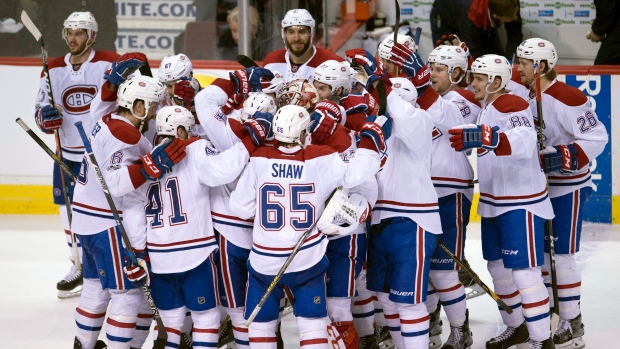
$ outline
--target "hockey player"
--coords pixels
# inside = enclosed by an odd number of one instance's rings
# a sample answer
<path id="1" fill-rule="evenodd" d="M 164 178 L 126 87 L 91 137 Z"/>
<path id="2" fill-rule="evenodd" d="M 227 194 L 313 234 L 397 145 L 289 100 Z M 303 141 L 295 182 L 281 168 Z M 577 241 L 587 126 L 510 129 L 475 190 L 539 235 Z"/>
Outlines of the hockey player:
<path id="1" fill-rule="evenodd" d="M 544 221 L 554 217 L 547 191 L 544 175 L 540 168 L 534 122 L 528 103 L 521 98 L 506 92 L 505 87 L 511 76 L 511 66 L 504 57 L 496 55 L 486 55 L 476 59 L 472 65 L 472 86 L 477 100 L 487 102 L 480 114 L 478 124 L 467 124 L 450 130 L 452 146 L 457 152 L 477 148 L 480 197 L 478 212 L 482 217 L 482 251 L 492 278 L 496 292 L 513 311 L 511 315 L 500 309 L 503 320 L 507 327 L 504 332 L 486 343 L 486 349 L 498 349 L 505 348 L 532 340 L 532 348 L 554 348 L 550 332 L 549 298 L 544 285 L 540 268 L 543 263 Z"/>
<path id="2" fill-rule="evenodd" d="M 282 20 L 282 29 L 281 33 L 285 48 L 277 50 L 268 54 L 263 61 L 264 67 L 272 71 L 276 77 L 281 77 L 286 82 L 298 79 L 311 79 L 314 69 L 327 60 L 343 61 L 343 59 L 330 51 L 326 49 L 317 47 L 312 43 L 315 33 L 315 21 L 309 12 L 305 9 L 294 9 L 288 11 Z"/>
<path id="3" fill-rule="evenodd" d="M 542 96 L 543 129 L 546 149 L 542 151 L 541 159 L 544 170 L 548 175 L 549 193 L 555 216 L 552 222 L 555 252 L 555 263 L 557 276 L 559 303 L 560 322 L 554 337 L 555 348 L 568 348 L 577 349 L 586 347 L 583 340 L 584 328 L 581 318 L 580 306 L 581 286 L 581 275 L 574 256 L 579 250 L 583 207 L 592 190 L 592 180 L 588 163 L 597 157 L 604 149 L 608 141 L 608 136 L 604 124 L 600 122 L 587 97 L 579 90 L 555 79 L 557 74 L 554 68 L 558 58 L 556 49 L 551 42 L 537 38 L 524 40 L 517 49 L 515 62 L 521 77 L 521 83 L 530 88 L 535 96 L 535 74 L 540 74 L 540 85 Z M 550 268 L 548 246 L 545 244 L 545 263 L 543 267 L 543 276 L 546 284 L 550 285 Z M 550 297 L 553 291 L 548 286 Z M 538 127 L 542 126 L 537 119 Z"/>
<path id="4" fill-rule="evenodd" d="M 380 78 L 387 87 L 387 111 L 394 119 L 394 136 L 386 144 L 386 152 L 382 153 L 384 164 L 378 175 L 379 195 L 372 214 L 372 224 L 369 232 L 367 281 L 369 290 L 377 292 L 393 341 L 397 348 L 429 348 L 429 317 L 425 304 L 431 254 L 435 247 L 434 234 L 441 234 L 441 227 L 437 197 L 431 179 L 431 139 L 433 124 L 427 112 L 414 107 L 389 88 L 390 82 L 385 80 L 372 55 L 360 49 L 347 51 L 347 59 L 363 68 L 368 75 L 368 87 L 373 89 Z M 413 187 L 406 183 L 417 183 Z"/>
<path id="5" fill-rule="evenodd" d="M 328 263 L 325 254 L 327 243 L 325 235 L 317 231 L 314 221 L 324 222 L 324 217 L 319 218 L 325 207 L 324 201 L 337 186 L 353 187 L 372 177 L 379 169 L 379 157 L 373 150 L 384 150 L 384 130 L 376 123 L 368 123 L 362 131 L 362 140 L 355 156 L 346 165 L 331 147 L 309 145 L 304 147 L 310 117 L 304 108 L 296 105 L 288 105 L 279 109 L 273 120 L 274 137 L 278 142 L 278 148 L 264 147 L 255 152 L 243 173 L 230 200 L 231 209 L 241 218 L 255 217 L 253 233 L 253 245 L 248 264 L 249 276 L 247 295 L 247 316 L 252 311 L 300 237 L 308 228 L 313 230 L 287 269 L 279 283 L 265 303 L 249 328 L 250 348 L 275 348 L 275 332 L 278 315 L 279 300 L 283 293 L 283 286 L 289 286 L 295 298 L 294 310 L 300 331 L 300 345 L 315 348 L 328 348 L 327 315 L 325 296 L 325 272 Z M 355 217 L 351 220 L 347 219 L 353 229 L 364 217 L 337 211 L 328 213 L 327 225 L 335 229 L 329 230 L 332 234 L 343 228 L 334 226 L 331 215 Z M 367 204 L 364 199 L 362 211 L 367 210 Z"/>
<path id="6" fill-rule="evenodd" d="M 108 51 L 95 51 L 92 46 L 96 40 L 98 27 L 94 16 L 89 12 L 74 12 L 65 20 L 62 35 L 70 51 L 64 56 L 48 60 L 49 78 L 55 106 L 50 105 L 46 77 L 44 72 L 41 73 L 40 86 L 36 99 L 35 114 L 36 123 L 43 132 L 50 134 L 58 130 L 61 147 L 58 151 L 67 165 L 77 174 L 79 170 L 84 150 L 81 140 L 73 123 L 80 120 L 84 123 L 85 129 L 90 130 L 93 126 L 87 118 L 91 99 L 95 96 L 103 82 L 103 73 L 118 56 L 116 53 Z M 72 248 L 71 226 L 64 200 L 61 173 L 58 165 L 54 162 L 53 179 L 53 202 L 58 205 L 65 232 L 66 241 L 69 246 L 71 261 L 75 264 Z M 74 265 L 63 279 L 57 283 L 58 297 L 65 298 L 79 295 L 83 278 L 82 270 L 76 269 Z M 64 180 L 68 188 L 69 198 L 72 201 L 74 184 L 66 174 Z M 78 257 L 81 258 L 82 250 L 78 241 Z"/>
<path id="7" fill-rule="evenodd" d="M 83 246 L 84 286 L 79 304 L 74 314 L 77 330 L 74 348 L 93 348 L 102 326 L 107 309 L 108 315 L 106 330 L 110 348 L 140 348 L 143 343 L 132 341 L 139 311 L 144 304 L 144 296 L 141 291 L 133 286 L 122 272 L 124 251 L 122 247 L 120 234 L 108 203 L 89 160 L 84 157 L 76 185 L 73 209 L 73 227 Z M 139 130 L 145 131 L 164 95 L 164 86 L 153 78 L 138 76 L 123 82 L 118 89 L 118 111 L 105 116 L 94 125 L 90 134 L 90 142 L 119 214 L 122 215 L 124 207 L 123 202 L 131 195 L 137 195 L 135 189 L 149 180 L 155 180 L 184 157 L 184 146 L 177 141 L 153 148 Z M 123 65 L 118 62 L 110 72 L 111 76 L 118 75 L 117 69 Z"/>
<path id="8" fill-rule="evenodd" d="M 176 55 L 163 57 L 159 67 L 158 74 L 159 81 L 166 87 L 166 104 L 182 106 L 191 111 L 193 110 L 193 99 L 196 93 L 200 92 L 200 85 L 197 79 L 193 77 L 193 66 L 188 56 L 182 53 Z"/>
<path id="9" fill-rule="evenodd" d="M 128 278 L 138 287 L 150 279 L 153 299 L 157 305 L 168 335 L 166 348 L 177 348 L 181 340 L 180 334 L 184 325 L 187 310 L 191 311 L 193 326 L 192 333 L 194 346 L 216 346 L 218 342 L 218 330 L 220 326 L 219 300 L 218 296 L 215 254 L 217 243 L 213 230 L 209 200 L 211 188 L 235 180 L 243 169 L 255 147 L 249 134 L 239 143 L 222 153 L 209 145 L 208 141 L 194 137 L 187 140 L 195 123 L 191 112 L 181 106 L 166 106 L 157 113 L 156 124 L 159 137 L 185 140 L 187 157 L 172 170 L 156 181 L 140 187 L 140 194 L 125 202 L 125 222 L 136 225 L 129 237 L 135 249 L 147 252 L 151 272 L 149 277 L 144 265 L 125 269 Z M 248 120 L 247 127 L 262 128 L 255 120 Z M 254 136 L 266 135 L 265 130 L 252 131 Z"/>

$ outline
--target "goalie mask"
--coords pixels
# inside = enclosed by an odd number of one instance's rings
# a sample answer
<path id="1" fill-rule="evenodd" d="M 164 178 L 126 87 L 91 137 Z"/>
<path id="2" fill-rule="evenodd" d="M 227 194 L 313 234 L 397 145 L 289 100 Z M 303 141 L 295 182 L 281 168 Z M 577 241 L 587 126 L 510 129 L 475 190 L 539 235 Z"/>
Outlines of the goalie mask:
<path id="1" fill-rule="evenodd" d="M 158 136 L 170 136 L 170 137 L 186 139 L 192 134 L 191 129 L 195 124 L 195 119 L 192 113 L 184 107 L 178 106 L 166 106 L 159 110 L 156 117 L 156 128 Z M 185 133 L 182 138 L 178 135 Z"/>
<path id="2" fill-rule="evenodd" d="M 286 143 L 296 143 L 302 145 L 301 138 L 301 133 L 309 127 L 310 117 L 307 111 L 303 107 L 295 105 L 287 105 L 280 108 L 275 114 L 272 122 L 274 137 L 278 141 Z"/>
<path id="3" fill-rule="evenodd" d="M 78 54 L 75 56 L 80 56 L 90 48 L 95 41 L 98 28 L 96 20 L 92 13 L 88 12 L 72 12 L 64 22 L 62 32 L 62 37 L 69 46 L 69 41 L 67 35 L 69 29 L 84 29 L 87 33 L 88 39 L 85 48 Z"/>
<path id="4" fill-rule="evenodd" d="M 275 114 L 277 110 L 274 99 L 270 96 L 264 93 L 258 92 L 250 93 L 249 97 L 245 100 L 243 104 L 243 108 L 240 115 L 239 115 L 241 122 L 244 122 L 258 111 L 263 113 L 267 112 L 273 115 Z"/>
<path id="5" fill-rule="evenodd" d="M 306 80 L 302 79 L 294 80 L 287 83 L 279 90 L 276 99 L 277 106 L 280 108 L 287 105 L 297 105 L 309 110 L 314 109 L 315 106 L 319 101 L 318 93 L 315 87 Z"/>
<path id="6" fill-rule="evenodd" d="M 125 81 L 118 87 L 117 98 L 117 105 L 130 110 L 133 116 L 143 121 L 148 113 L 141 117 L 135 115 L 133 109 L 134 105 L 137 100 L 142 100 L 147 111 L 149 110 L 153 103 L 157 105 L 162 101 L 165 91 L 164 85 L 152 77 L 142 76 L 136 76 Z"/>

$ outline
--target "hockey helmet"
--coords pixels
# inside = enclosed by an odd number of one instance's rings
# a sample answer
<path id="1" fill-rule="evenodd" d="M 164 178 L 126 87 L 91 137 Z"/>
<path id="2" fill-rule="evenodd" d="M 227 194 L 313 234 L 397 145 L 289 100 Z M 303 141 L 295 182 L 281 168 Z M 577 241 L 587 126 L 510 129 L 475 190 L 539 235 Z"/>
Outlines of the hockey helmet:
<path id="1" fill-rule="evenodd" d="M 178 106 L 167 106 L 162 108 L 157 112 L 156 119 L 156 128 L 158 136 L 168 136 L 177 137 L 177 131 L 180 126 L 184 126 L 184 130 L 191 134 L 191 127 L 195 125 L 195 119 L 192 113 L 184 107 Z"/>
<path id="2" fill-rule="evenodd" d="M 383 59 L 387 60 L 391 60 L 391 50 L 394 45 L 394 38 L 393 34 L 389 34 L 379 45 L 378 50 L 378 56 Z M 416 52 L 418 48 L 413 39 L 409 35 L 397 34 L 397 42 L 407 47 Z"/>
<path id="3" fill-rule="evenodd" d="M 535 68 L 537 67 L 542 60 L 546 60 L 550 69 L 554 67 L 558 59 L 557 52 L 554 45 L 549 41 L 539 38 L 532 38 L 524 41 L 517 47 L 516 56 L 522 58 L 533 60 Z"/>
<path id="4" fill-rule="evenodd" d="M 87 44 L 86 48 L 83 52 L 91 46 L 94 42 L 95 35 L 98 30 L 98 26 L 94 16 L 91 12 L 72 12 L 64 22 L 62 32 L 62 37 L 68 45 L 67 34 L 68 29 L 82 29 L 86 30 L 90 44 Z"/>
<path id="5" fill-rule="evenodd" d="M 152 103 L 158 104 L 164 99 L 165 89 L 162 83 L 151 77 L 143 76 L 136 76 L 127 80 L 118 87 L 117 105 L 128 109 L 133 113 L 133 105 L 136 100 L 142 100 L 147 108 L 148 109 Z M 139 119 L 144 119 L 146 116 L 141 117 L 135 116 Z"/>
<path id="6" fill-rule="evenodd" d="M 297 105 L 286 105 L 279 109 L 274 116 L 273 121 L 273 128 L 274 138 L 279 141 L 289 143 L 297 143 L 301 144 L 300 133 L 309 127 L 310 117 L 305 108 Z"/>
<path id="7" fill-rule="evenodd" d="M 306 26 L 310 27 L 312 36 L 316 35 L 315 34 L 315 21 L 311 14 L 305 9 L 292 9 L 287 12 L 282 20 L 281 25 L 282 28 L 281 33 L 283 40 L 285 37 L 285 28 L 293 26 Z"/>
<path id="8" fill-rule="evenodd" d="M 239 117 L 242 122 L 244 122 L 249 118 L 253 116 L 257 111 L 262 112 L 267 112 L 271 114 L 275 114 L 277 110 L 274 99 L 270 96 L 264 93 L 260 92 L 252 92 L 249 96 L 243 103 L 243 108 Z"/>
<path id="9" fill-rule="evenodd" d="M 402 99 L 413 104 L 414 104 L 418 96 L 417 90 L 413 84 L 409 79 L 405 78 L 401 78 L 397 77 L 398 78 L 390 78 L 392 85 L 392 90 L 396 92 Z"/>
<path id="10" fill-rule="evenodd" d="M 495 93 L 506 86 L 512 75 L 512 67 L 505 57 L 493 54 L 488 54 L 477 58 L 472 64 L 471 69 L 471 74 L 482 74 L 488 76 L 487 88 L 497 76 L 501 79 L 500 87 L 495 91 L 486 91 L 489 93 Z"/>
<path id="11" fill-rule="evenodd" d="M 188 56 L 182 53 L 179 54 L 165 57 L 162 60 L 158 71 L 159 81 L 163 83 L 175 81 L 183 77 L 190 78 L 192 75 L 193 67 L 191 62 Z"/>
<path id="12" fill-rule="evenodd" d="M 351 77 L 350 68 L 342 63 L 335 60 L 327 60 L 321 64 L 314 70 L 313 77 L 314 80 L 325 84 L 331 86 L 332 90 L 332 96 L 338 88 L 343 87 L 342 97 L 346 95 L 350 92 L 351 82 Z"/>

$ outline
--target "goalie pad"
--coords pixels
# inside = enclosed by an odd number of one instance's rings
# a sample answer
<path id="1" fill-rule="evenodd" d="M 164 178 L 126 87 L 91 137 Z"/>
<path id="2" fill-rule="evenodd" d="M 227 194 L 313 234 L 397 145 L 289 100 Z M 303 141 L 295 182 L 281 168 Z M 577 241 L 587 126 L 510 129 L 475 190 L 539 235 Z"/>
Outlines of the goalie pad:
<path id="1" fill-rule="evenodd" d="M 322 214 L 317 223 L 317 227 L 324 235 L 347 235 L 352 233 L 360 223 L 366 220 L 370 212 L 370 207 L 368 201 L 362 196 L 358 194 L 353 194 L 349 197 L 347 188 L 343 189 L 339 188 L 334 194 L 327 204 Z"/>

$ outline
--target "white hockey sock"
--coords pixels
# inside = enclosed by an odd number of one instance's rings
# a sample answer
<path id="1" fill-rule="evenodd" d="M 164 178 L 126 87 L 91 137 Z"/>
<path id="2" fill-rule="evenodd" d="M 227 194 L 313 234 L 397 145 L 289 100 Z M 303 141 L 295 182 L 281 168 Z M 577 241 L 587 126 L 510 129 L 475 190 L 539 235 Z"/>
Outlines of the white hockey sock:
<path id="1" fill-rule="evenodd" d="M 150 332 L 150 328 L 153 318 L 153 314 L 149 305 L 144 296 L 143 302 L 140 307 L 136 322 L 135 333 L 129 345 L 133 348 L 142 348 L 148 337 Z"/>
<path id="2" fill-rule="evenodd" d="M 513 311 L 513 313 L 509 314 L 498 306 L 502 318 L 505 325 L 512 327 L 517 327 L 523 323 L 524 319 L 523 312 L 521 306 L 521 297 L 513 278 L 512 270 L 505 268 L 502 259 L 487 262 L 487 267 L 493 281 L 495 291 L 499 298 L 503 300 Z"/>
<path id="3" fill-rule="evenodd" d="M 427 311 L 430 313 L 434 312 L 437 308 L 438 303 L 439 299 L 439 295 L 437 291 L 433 285 L 429 282 L 427 290 L 427 296 L 425 302 L 424 302 L 427 308 Z"/>
<path id="4" fill-rule="evenodd" d="M 226 312 L 230 316 L 233 328 L 233 333 L 235 340 L 236 345 L 238 349 L 245 349 L 249 348 L 249 336 L 248 329 L 245 325 L 244 312 L 244 307 L 240 307 L 236 308 L 226 308 Z"/>
<path id="5" fill-rule="evenodd" d="M 555 254 L 556 263 L 556 267 L 558 286 L 559 312 L 561 319 L 570 320 L 576 317 L 580 314 L 580 309 L 579 305 L 581 293 L 581 273 L 577 267 L 574 254 L 569 254 L 565 255 Z M 550 265 L 549 258 L 549 254 L 545 254 L 545 264 L 543 274 L 549 295 L 551 304 L 553 304 L 553 299 L 551 285 L 550 269 L 548 270 Z"/>
<path id="6" fill-rule="evenodd" d="M 439 297 L 441 300 L 443 308 L 452 327 L 462 327 L 466 318 L 466 302 L 465 289 L 458 277 L 458 272 L 454 270 L 448 271 L 430 270 L 430 277 L 437 289 Z"/>
<path id="7" fill-rule="evenodd" d="M 328 315 L 332 323 L 333 322 L 342 322 L 353 321 L 353 317 L 351 313 L 351 298 L 341 297 L 328 297 L 326 299 Z"/>
<path id="8" fill-rule="evenodd" d="M 531 340 L 542 341 L 550 337 L 550 327 L 549 296 L 543 282 L 541 272 L 539 268 L 528 268 L 524 269 L 516 269 L 512 271 L 514 281 L 518 288 L 521 296 L 523 313 Z"/>
<path id="9" fill-rule="evenodd" d="M 428 349 L 429 343 L 429 314 L 424 303 L 415 304 L 395 303 L 399 312 L 403 345 L 403 349 Z"/>
<path id="10" fill-rule="evenodd" d="M 351 308 L 354 323 L 357 331 L 360 337 L 370 335 L 374 333 L 373 323 L 374 319 L 374 307 L 372 293 L 371 291 L 358 289 L 358 296 L 354 297 L 353 304 Z"/>
<path id="11" fill-rule="evenodd" d="M 300 347 L 307 349 L 326 349 L 330 348 L 328 338 L 327 326 L 330 320 L 326 317 L 320 318 L 314 318 L 296 317 L 296 321 L 299 329 L 300 341 Z"/>
<path id="12" fill-rule="evenodd" d="M 85 277 L 84 281 L 82 293 L 79 300 L 79 305 L 74 312 L 74 317 L 76 325 L 76 335 L 82 344 L 84 348 L 93 348 L 101 331 L 105 318 L 106 311 L 110 299 L 110 295 L 108 291 L 102 289 L 99 279 L 86 279 Z"/>
<path id="13" fill-rule="evenodd" d="M 375 317 L 374 318 L 375 322 L 378 327 L 383 327 L 387 326 L 387 324 L 383 311 L 383 307 L 381 303 L 378 299 L 378 296 L 379 292 L 373 292 L 373 300 Z"/>
<path id="14" fill-rule="evenodd" d="M 189 334 L 191 331 L 193 326 L 193 322 L 191 316 L 191 312 L 186 307 L 185 319 L 181 327 L 181 333 L 184 333 Z"/>
<path id="15" fill-rule="evenodd" d="M 192 311 L 191 314 L 194 325 L 192 334 L 193 344 L 194 347 L 217 347 L 219 334 L 220 318 L 220 313 L 217 307 L 212 309 L 204 311 Z"/>
<path id="16" fill-rule="evenodd" d="M 389 300 L 389 294 L 387 293 L 377 292 L 377 298 L 381 305 L 383 309 L 383 314 L 385 318 L 386 325 L 387 325 L 393 340 L 394 344 L 398 349 L 403 348 L 403 338 L 401 332 L 400 316 L 397 308 L 397 304 Z"/>
<path id="17" fill-rule="evenodd" d="M 277 349 L 276 333 L 276 329 L 278 320 L 274 320 L 267 322 L 252 322 L 249 327 L 249 334 L 250 348 L 255 349 Z"/>
<path id="18" fill-rule="evenodd" d="M 130 290 L 110 290 L 111 298 L 108 318 L 106 325 L 106 334 L 108 341 L 108 349 L 129 349 L 131 340 L 134 336 L 138 312 L 145 296 L 140 289 L 132 289 Z"/>
<path id="19" fill-rule="evenodd" d="M 178 348 L 180 342 L 181 328 L 185 320 L 187 308 L 186 310 L 185 306 L 169 310 L 159 310 L 160 316 L 165 327 L 166 332 L 168 336 L 166 348 Z M 157 334 L 159 329 L 156 325 L 153 334 L 153 341 L 157 340 Z"/>

